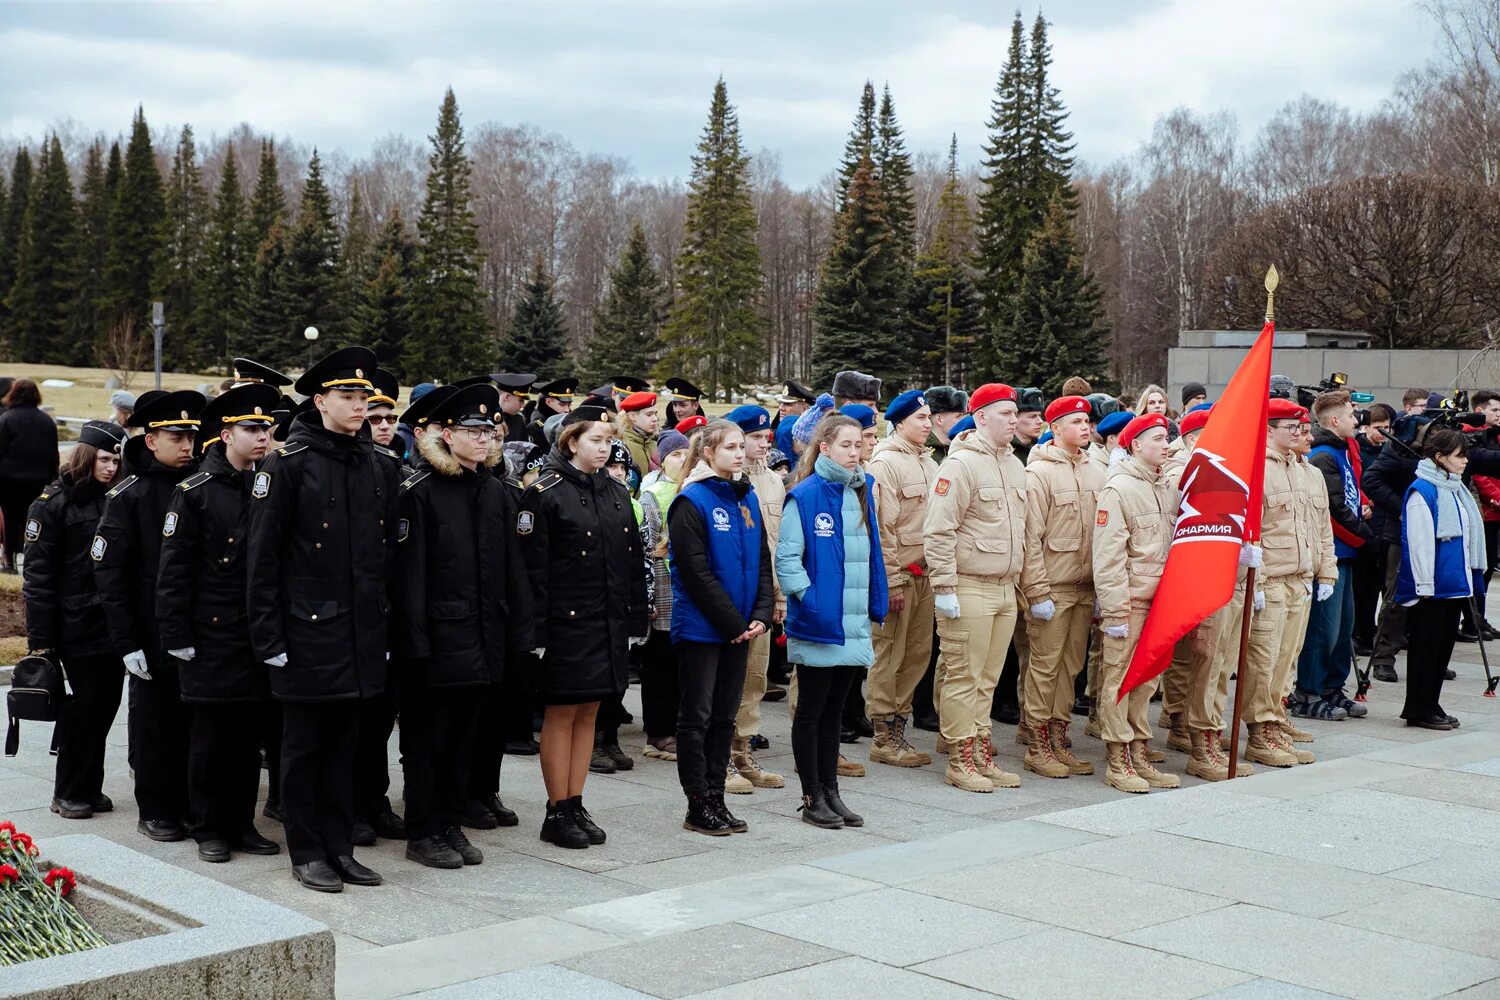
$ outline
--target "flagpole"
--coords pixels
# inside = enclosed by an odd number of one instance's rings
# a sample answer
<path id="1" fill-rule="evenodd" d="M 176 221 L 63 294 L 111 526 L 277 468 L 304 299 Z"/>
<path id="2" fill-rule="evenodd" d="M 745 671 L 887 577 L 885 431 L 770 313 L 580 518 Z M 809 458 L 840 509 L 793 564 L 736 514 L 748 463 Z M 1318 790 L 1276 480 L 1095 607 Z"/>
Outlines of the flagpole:
<path id="1" fill-rule="evenodd" d="M 1253 596 L 1255 592 L 1256 568 L 1250 567 L 1247 571 L 1243 602 L 1242 622 L 1234 696 L 1227 780 L 1232 780 L 1237 776 L 1238 756 L 1242 718 L 1242 692 L 1245 681 L 1251 618 L 1254 609 Z M 1280 279 L 1273 264 L 1265 276 L 1265 287 L 1267 291 L 1266 322 L 1271 324 L 1274 319 L 1274 293 Z"/>

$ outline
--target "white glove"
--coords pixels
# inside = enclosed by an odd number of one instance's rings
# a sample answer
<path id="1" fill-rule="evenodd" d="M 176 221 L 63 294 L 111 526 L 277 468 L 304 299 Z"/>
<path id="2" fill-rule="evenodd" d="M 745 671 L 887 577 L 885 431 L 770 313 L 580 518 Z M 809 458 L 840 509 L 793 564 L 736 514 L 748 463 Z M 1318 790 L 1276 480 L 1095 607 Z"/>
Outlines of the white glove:
<path id="1" fill-rule="evenodd" d="M 1030 613 L 1033 618 L 1043 621 L 1049 621 L 1053 619 L 1056 609 L 1054 601 L 1049 598 L 1041 603 L 1031 606 Z"/>
<path id="2" fill-rule="evenodd" d="M 644 645 L 647 641 L 647 637 L 630 637 L 628 640 L 628 648 L 633 648 Z"/>
<path id="3" fill-rule="evenodd" d="M 284 652 L 264 661 L 268 666 L 280 668 L 285 666 L 289 660 Z"/>
<path id="4" fill-rule="evenodd" d="M 1325 601 L 1332 596 L 1334 589 L 1333 584 L 1324 583 L 1320 583 L 1317 587 L 1316 599 L 1319 603 Z"/>
<path id="5" fill-rule="evenodd" d="M 934 598 L 934 606 L 936 613 L 950 619 L 959 618 L 960 611 L 958 599 L 956 594 L 937 594 Z"/>
<path id="6" fill-rule="evenodd" d="M 1263 554 L 1260 548 L 1248 542 L 1244 542 L 1240 551 L 1238 565 L 1242 568 L 1249 568 L 1260 569 L 1263 564 Z"/>
<path id="7" fill-rule="evenodd" d="M 546 651 L 545 647 L 538 647 L 531 650 L 532 654 L 540 658 L 544 656 Z"/>
<path id="8" fill-rule="evenodd" d="M 196 655 L 195 647 L 188 647 L 184 648 L 167 650 L 171 655 L 183 661 L 190 661 L 194 659 Z"/>
<path id="9" fill-rule="evenodd" d="M 1129 628 L 1128 624 L 1120 624 L 1103 627 L 1104 634 L 1110 637 L 1118 639 L 1124 639 L 1128 637 L 1129 633 Z"/>
<path id="10" fill-rule="evenodd" d="M 1265 597 L 1263 591 L 1258 591 L 1254 593 L 1253 602 L 1253 611 L 1258 612 L 1264 611 L 1265 606 Z"/>
<path id="11" fill-rule="evenodd" d="M 122 659 L 125 667 L 132 676 L 148 681 L 152 679 L 148 669 L 147 661 L 143 651 L 137 650 L 125 655 Z"/>

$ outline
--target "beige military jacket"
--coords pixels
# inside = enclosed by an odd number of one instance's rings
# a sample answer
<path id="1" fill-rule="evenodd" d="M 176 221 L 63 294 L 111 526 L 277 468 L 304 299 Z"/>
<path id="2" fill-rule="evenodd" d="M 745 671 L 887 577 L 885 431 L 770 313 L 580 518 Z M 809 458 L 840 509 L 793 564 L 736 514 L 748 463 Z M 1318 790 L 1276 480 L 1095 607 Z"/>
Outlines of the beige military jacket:
<path id="1" fill-rule="evenodd" d="M 877 445 L 866 468 L 873 478 L 882 552 L 887 578 L 888 589 L 893 590 L 912 578 L 907 566 L 914 564 L 926 570 L 923 529 L 927 510 L 927 497 L 939 469 L 928 448 L 910 443 L 894 434 Z"/>
<path id="2" fill-rule="evenodd" d="M 746 465 L 746 473 L 756 494 L 766 535 L 774 555 L 775 539 L 779 538 L 779 529 L 782 518 L 786 489 L 781 475 L 767 468 L 762 464 L 752 467 Z M 772 569 L 774 590 L 774 599 L 778 609 L 784 610 L 785 600 L 776 578 L 773 559 Z"/>
<path id="3" fill-rule="evenodd" d="M 1177 489 L 1165 475 L 1130 456 L 1113 467 L 1099 496 L 1092 541 L 1092 556 L 1095 592 L 1104 626 L 1127 624 L 1132 607 L 1145 610 L 1152 600 L 1164 569 L 1180 501 Z"/>
<path id="4" fill-rule="evenodd" d="M 1261 538 L 1263 564 L 1260 573 L 1266 577 L 1311 577 L 1315 567 L 1315 553 L 1321 535 L 1309 530 L 1313 495 L 1321 496 L 1323 503 L 1322 518 L 1328 520 L 1326 488 L 1311 492 L 1301 467 L 1306 464 L 1295 454 L 1280 455 L 1268 448 L 1265 460 Z"/>
<path id="5" fill-rule="evenodd" d="M 951 443 L 948 457 L 939 467 L 929 495 L 924 528 L 924 549 L 931 583 L 938 594 L 953 593 L 959 574 L 993 578 L 996 582 L 1014 584 L 1020 580 L 1024 553 L 1026 494 L 1024 468 L 1009 445 L 996 447 L 978 428 L 964 432 Z"/>
<path id="6" fill-rule="evenodd" d="M 1063 448 L 1048 444 L 1033 448 L 1026 471 L 1027 499 L 1025 551 L 1021 585 L 1027 608 L 1051 599 L 1052 587 L 1091 588 L 1093 584 L 1092 541 L 1098 496 L 1106 481 L 1105 471 L 1083 451 L 1072 457 Z"/>

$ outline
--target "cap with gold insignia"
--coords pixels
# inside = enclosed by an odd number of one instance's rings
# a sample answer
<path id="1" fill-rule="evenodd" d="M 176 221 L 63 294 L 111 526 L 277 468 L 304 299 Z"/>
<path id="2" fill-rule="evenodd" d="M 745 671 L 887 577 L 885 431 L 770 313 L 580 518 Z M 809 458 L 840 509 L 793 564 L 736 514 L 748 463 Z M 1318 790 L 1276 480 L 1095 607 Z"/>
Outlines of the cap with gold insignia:
<path id="1" fill-rule="evenodd" d="M 495 373 L 488 376 L 501 390 L 526 399 L 536 382 L 536 376 L 531 373 Z"/>
<path id="2" fill-rule="evenodd" d="M 460 391 L 460 387 L 456 385 L 437 386 L 421 396 L 402 413 L 399 422 L 413 428 L 424 426 L 430 421 L 433 410 L 450 396 Z"/>
<path id="3" fill-rule="evenodd" d="M 264 428 L 273 426 L 275 422 L 275 411 L 281 399 L 280 391 L 273 385 L 265 382 L 236 385 L 210 400 L 201 412 L 200 440 L 217 441 L 221 430 L 228 427 L 241 426 Z"/>
<path id="4" fill-rule="evenodd" d="M 494 414 L 499 405 L 499 389 L 486 377 L 483 382 L 456 388 L 446 395 L 429 412 L 428 419 L 429 425 L 452 426 L 492 426 Z"/>
<path id="5" fill-rule="evenodd" d="M 266 383 L 279 388 L 293 385 L 292 378 L 267 366 L 246 358 L 233 358 L 232 366 L 236 384 L 251 383 Z"/>
<path id="6" fill-rule="evenodd" d="M 623 396 L 638 392 L 649 391 L 650 383 L 644 378 L 637 376 L 622 374 L 613 376 L 608 383 L 614 393 Z"/>
<path id="7" fill-rule="evenodd" d="M 107 452 L 118 453 L 126 439 L 125 429 L 119 425 L 106 421 L 88 420 L 79 431 L 79 443 L 89 445 Z"/>
<path id="8" fill-rule="evenodd" d="M 778 402 L 785 403 L 805 402 L 812 405 L 816 400 L 816 394 L 800 382 L 788 379 L 785 384 L 784 390 L 778 398 Z"/>
<path id="9" fill-rule="evenodd" d="M 582 422 L 593 422 L 605 424 L 610 424 L 609 412 L 605 407 L 596 405 L 584 405 L 575 408 L 565 416 L 561 423 L 563 427 Z"/>
<path id="10" fill-rule="evenodd" d="M 202 394 L 194 390 L 159 391 L 153 390 L 144 394 L 138 399 L 136 407 L 126 426 L 143 428 L 149 432 L 162 431 L 195 431 L 199 425 L 199 415 L 207 401 Z"/>
<path id="11" fill-rule="evenodd" d="M 394 408 L 400 393 L 399 381 L 394 373 L 382 368 L 377 368 L 370 378 L 375 387 L 373 394 L 367 399 L 367 410 L 379 406 L 387 406 Z"/>
<path id="12" fill-rule="evenodd" d="M 377 355 L 367 347 L 352 346 L 337 350 L 321 359 L 308 369 L 296 380 L 295 389 L 301 395 L 310 396 L 336 390 L 361 390 L 373 394 L 375 387 L 372 381 L 378 367 Z"/>
<path id="13" fill-rule="evenodd" d="M 575 377 L 564 377 L 536 386 L 534 391 L 540 396 L 554 399 L 571 401 L 577 390 L 580 381 Z"/>
<path id="14" fill-rule="evenodd" d="M 684 378 L 672 377 L 665 381 L 664 386 L 668 393 L 670 402 L 689 401 L 695 402 L 700 400 L 703 395 L 702 391 Z"/>

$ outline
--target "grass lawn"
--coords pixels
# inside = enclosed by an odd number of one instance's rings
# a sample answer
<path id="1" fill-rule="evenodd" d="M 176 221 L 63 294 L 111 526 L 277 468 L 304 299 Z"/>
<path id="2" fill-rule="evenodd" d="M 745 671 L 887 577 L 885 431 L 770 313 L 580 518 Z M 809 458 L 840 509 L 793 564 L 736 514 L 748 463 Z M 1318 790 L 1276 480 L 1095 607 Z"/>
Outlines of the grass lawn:
<path id="1" fill-rule="evenodd" d="M 111 391 L 105 388 L 105 381 L 115 376 L 111 370 L 31 364 L 0 363 L 0 374 L 33 379 L 41 388 L 43 406 L 54 416 L 107 419 L 112 413 L 109 403 Z M 216 385 L 224 376 L 163 372 L 163 389 L 195 389 L 205 384 Z M 134 374 L 126 389 L 137 395 L 154 387 L 154 373 L 147 371 Z M 67 388 L 52 388 L 41 385 L 45 379 L 60 379 L 75 383 Z"/>

